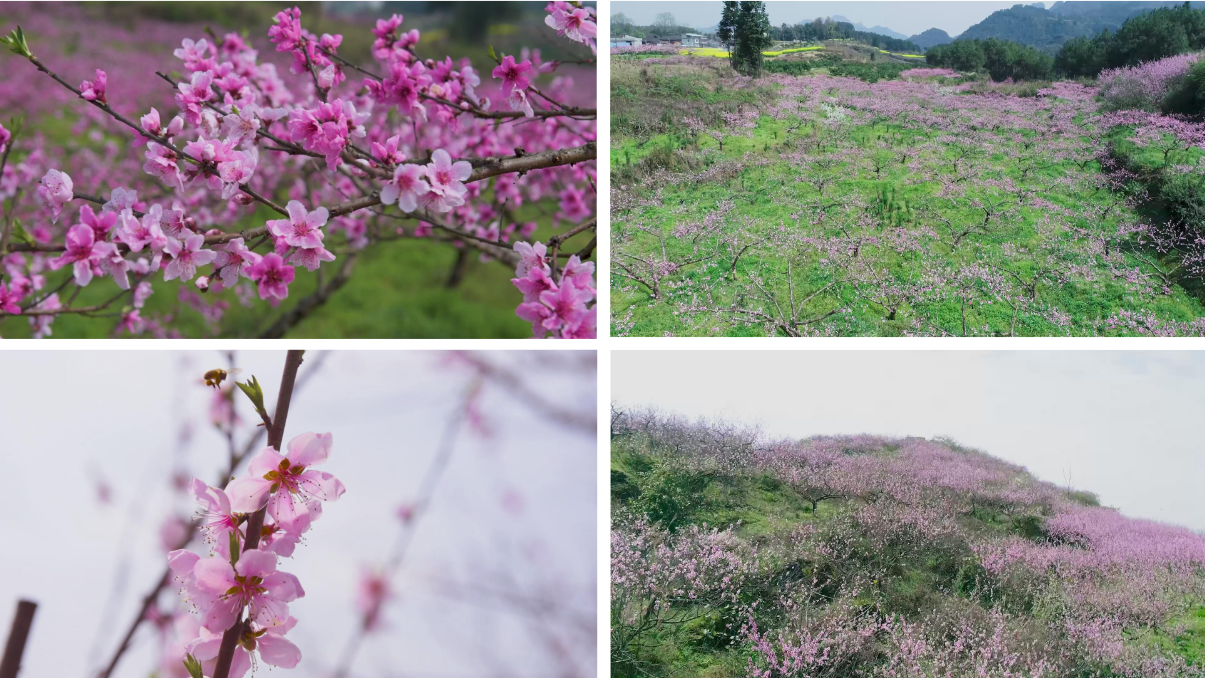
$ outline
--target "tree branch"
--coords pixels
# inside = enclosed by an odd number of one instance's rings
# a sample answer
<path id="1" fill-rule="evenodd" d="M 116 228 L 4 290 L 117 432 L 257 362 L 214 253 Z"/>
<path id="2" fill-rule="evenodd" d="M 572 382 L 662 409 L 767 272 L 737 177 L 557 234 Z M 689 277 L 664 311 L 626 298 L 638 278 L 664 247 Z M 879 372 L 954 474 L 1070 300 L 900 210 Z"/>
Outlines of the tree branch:
<path id="1" fill-rule="evenodd" d="M 280 451 L 289 408 L 298 370 L 303 361 L 303 350 L 290 350 L 287 355 L 274 414 L 268 437 L 269 446 Z M 238 642 L 248 621 L 242 620 L 240 611 L 240 619 L 224 632 L 212 678 L 228 678 L 230 668 Z M 257 548 L 267 507 L 266 505 L 254 513 L 248 518 L 243 553 Z"/>

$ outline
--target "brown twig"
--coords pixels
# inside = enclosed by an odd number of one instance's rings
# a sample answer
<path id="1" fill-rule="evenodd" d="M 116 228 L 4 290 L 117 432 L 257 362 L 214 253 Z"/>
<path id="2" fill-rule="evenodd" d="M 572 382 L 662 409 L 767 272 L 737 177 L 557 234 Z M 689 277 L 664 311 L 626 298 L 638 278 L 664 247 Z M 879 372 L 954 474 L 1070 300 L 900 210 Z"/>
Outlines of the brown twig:
<path id="1" fill-rule="evenodd" d="M 596 226 L 596 219 L 591 219 L 567 231 L 553 236 L 549 239 L 547 243 L 550 254 L 552 277 L 555 279 L 557 272 L 557 260 L 559 249 L 562 243 L 575 235 L 587 230 L 593 230 Z"/>
<path id="2" fill-rule="evenodd" d="M 3 657 L 0 661 L 0 678 L 16 678 L 21 667 L 21 661 L 37 607 L 36 603 L 26 600 L 19 600 Z"/>
<path id="3" fill-rule="evenodd" d="M 471 104 L 467 109 L 456 103 L 436 96 L 420 93 L 420 97 L 424 100 L 431 101 L 480 118 L 493 119 L 522 118 L 527 117 L 525 111 L 487 111 Z M 552 117 L 592 118 L 597 116 L 597 109 L 590 109 L 567 107 L 561 106 L 561 110 L 545 111 L 534 112 L 533 117 L 545 118 Z M 385 80 L 379 75 L 365 69 L 320 46 L 317 49 L 345 66 L 351 68 L 379 82 Z"/>
<path id="4" fill-rule="evenodd" d="M 394 576 L 404 562 L 415 533 L 418 520 L 424 515 L 450 462 L 469 401 L 481 387 L 481 378 L 477 377 L 467 390 L 463 400 L 446 422 L 439 441 L 437 451 L 420 484 L 416 498 L 412 505 L 413 512 L 399 534 L 386 566 L 386 576 Z M 370 618 L 365 616 L 344 647 L 333 678 L 345 678 L 368 630 Z"/>
<path id="5" fill-rule="evenodd" d="M 87 101 L 115 119 L 133 129 L 137 133 L 170 149 L 179 156 L 197 165 L 205 174 L 217 175 L 216 169 L 212 167 L 207 167 L 187 153 L 177 147 L 165 136 L 152 134 L 147 132 L 124 116 L 118 113 L 105 102 L 94 100 Z M 74 93 L 82 98 L 82 92 L 45 67 L 37 57 L 32 56 L 27 59 L 38 69 Z M 255 192 L 247 184 L 239 184 L 240 190 L 254 199 L 270 207 L 281 214 L 287 216 L 287 211 L 282 207 Z"/>

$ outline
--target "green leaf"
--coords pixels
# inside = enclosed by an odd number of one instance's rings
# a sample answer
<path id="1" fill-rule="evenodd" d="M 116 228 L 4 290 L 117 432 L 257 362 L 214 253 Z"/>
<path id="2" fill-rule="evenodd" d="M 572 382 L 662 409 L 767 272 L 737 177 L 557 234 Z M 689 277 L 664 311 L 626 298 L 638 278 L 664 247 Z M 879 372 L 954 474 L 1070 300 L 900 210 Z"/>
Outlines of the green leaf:
<path id="1" fill-rule="evenodd" d="M 8 35 L 0 38 L 0 43 L 6 46 L 15 54 L 28 58 L 33 57 L 26 42 L 22 27 L 19 26 Z"/>
<path id="2" fill-rule="evenodd" d="M 191 654 L 187 654 L 183 662 L 183 663 L 191 678 L 204 678 L 202 671 L 201 663 Z"/>
<path id="3" fill-rule="evenodd" d="M 488 56 L 495 61 L 499 61 L 499 60 L 492 45 L 488 46 Z"/>
<path id="4" fill-rule="evenodd" d="M 253 376 L 245 383 L 235 382 L 236 386 L 249 398 L 255 407 L 256 411 L 264 415 L 265 413 L 263 397 L 263 391 L 256 378 Z"/>
<path id="5" fill-rule="evenodd" d="M 19 219 L 14 219 L 11 235 L 18 241 L 30 246 L 34 246 L 36 244 L 33 238 L 23 227 Z"/>
<path id="6" fill-rule="evenodd" d="M 239 558 L 240 551 L 237 531 L 232 531 L 229 535 L 229 547 L 231 563 L 232 566 L 236 565 Z"/>

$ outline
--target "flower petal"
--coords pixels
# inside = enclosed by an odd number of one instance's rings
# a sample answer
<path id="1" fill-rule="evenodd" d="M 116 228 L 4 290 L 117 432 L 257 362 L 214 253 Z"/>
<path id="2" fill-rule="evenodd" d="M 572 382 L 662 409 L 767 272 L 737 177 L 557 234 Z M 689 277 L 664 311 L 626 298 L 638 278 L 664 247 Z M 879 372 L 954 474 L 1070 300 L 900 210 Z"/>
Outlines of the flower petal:
<path id="1" fill-rule="evenodd" d="M 268 633 L 260 637 L 257 642 L 257 646 L 260 656 L 265 663 L 282 668 L 295 668 L 301 659 L 301 653 L 298 647 L 281 635 Z"/>
<path id="2" fill-rule="evenodd" d="M 261 477 L 270 471 L 278 470 L 279 463 L 285 459 L 273 447 L 264 447 L 248 465 L 248 473 L 252 476 Z"/>
<path id="3" fill-rule="evenodd" d="M 240 513 L 251 513 L 260 509 L 267 503 L 272 482 L 261 477 L 247 477 L 237 478 L 229 483 L 225 491 L 229 499 L 231 510 Z"/>
<path id="4" fill-rule="evenodd" d="M 331 433 L 320 434 L 309 432 L 296 436 L 287 445 L 289 461 L 294 465 L 309 466 L 325 462 L 329 455 L 333 441 L 333 437 Z"/>
<path id="5" fill-rule="evenodd" d="M 239 575 L 246 577 L 258 577 L 262 579 L 276 572 L 277 558 L 275 554 L 255 549 L 243 551 L 235 567 Z"/>
<path id="6" fill-rule="evenodd" d="M 302 473 L 298 479 L 298 486 L 309 496 L 325 501 L 336 501 L 345 491 L 343 484 L 330 473 L 310 469 Z"/>
<path id="7" fill-rule="evenodd" d="M 217 595 L 221 594 L 237 584 L 234 571 L 229 562 L 218 556 L 198 560 L 193 569 L 198 587 L 203 591 Z"/>
<path id="8" fill-rule="evenodd" d="M 290 573 L 277 571 L 263 579 L 263 585 L 271 596 L 284 602 L 289 602 L 305 596 L 305 592 L 296 576 Z"/>

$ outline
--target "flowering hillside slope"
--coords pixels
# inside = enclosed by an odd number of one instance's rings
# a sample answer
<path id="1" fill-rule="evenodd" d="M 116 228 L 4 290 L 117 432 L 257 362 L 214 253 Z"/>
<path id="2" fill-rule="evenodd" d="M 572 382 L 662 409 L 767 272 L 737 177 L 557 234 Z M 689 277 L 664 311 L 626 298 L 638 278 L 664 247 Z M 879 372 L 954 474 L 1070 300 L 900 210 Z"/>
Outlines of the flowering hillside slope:
<path id="1" fill-rule="evenodd" d="M 1128 518 L 1099 504 L 1093 494 L 1060 488 L 1032 477 L 1025 469 L 945 440 L 859 436 L 817 437 L 801 441 L 768 441 L 754 431 L 714 424 L 693 424 L 648 413 L 616 413 L 612 427 L 612 674 L 617 676 L 892 677 L 1191 677 L 1205 674 L 1205 535 L 1170 525 Z"/>

